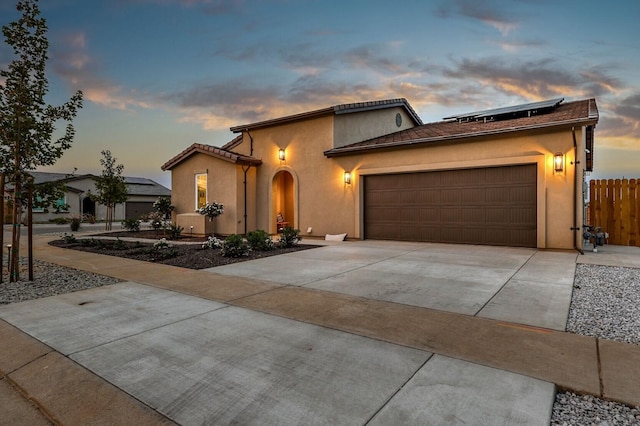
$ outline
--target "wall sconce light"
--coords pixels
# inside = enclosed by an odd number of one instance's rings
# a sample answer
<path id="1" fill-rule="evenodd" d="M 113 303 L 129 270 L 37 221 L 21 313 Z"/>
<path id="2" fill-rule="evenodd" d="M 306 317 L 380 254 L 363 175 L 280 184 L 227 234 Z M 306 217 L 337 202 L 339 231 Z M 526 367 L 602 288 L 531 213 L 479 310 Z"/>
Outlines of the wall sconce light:
<path id="1" fill-rule="evenodd" d="M 344 174 L 344 183 L 348 185 L 351 184 L 351 172 L 345 171 Z"/>
<path id="2" fill-rule="evenodd" d="M 555 172 L 562 172 L 564 168 L 564 155 L 559 152 L 554 155 L 554 168 Z"/>
<path id="3" fill-rule="evenodd" d="M 280 161 L 284 161 L 285 159 L 285 149 L 281 148 L 280 148 L 278 152 L 278 157 Z"/>

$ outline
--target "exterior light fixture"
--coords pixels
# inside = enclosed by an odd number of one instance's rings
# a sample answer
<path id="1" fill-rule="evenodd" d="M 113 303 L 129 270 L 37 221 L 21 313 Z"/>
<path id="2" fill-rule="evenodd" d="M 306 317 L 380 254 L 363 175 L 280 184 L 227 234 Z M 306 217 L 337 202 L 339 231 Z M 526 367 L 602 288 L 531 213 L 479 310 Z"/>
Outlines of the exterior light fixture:
<path id="1" fill-rule="evenodd" d="M 348 185 L 351 184 L 351 172 L 345 171 L 344 174 L 344 183 Z"/>
<path id="2" fill-rule="evenodd" d="M 281 148 L 280 148 L 278 152 L 278 157 L 280 161 L 284 161 L 285 159 L 285 149 Z"/>
<path id="3" fill-rule="evenodd" d="M 564 166 L 564 157 L 563 153 L 559 152 L 557 152 L 554 156 L 554 168 L 555 172 L 563 172 Z"/>

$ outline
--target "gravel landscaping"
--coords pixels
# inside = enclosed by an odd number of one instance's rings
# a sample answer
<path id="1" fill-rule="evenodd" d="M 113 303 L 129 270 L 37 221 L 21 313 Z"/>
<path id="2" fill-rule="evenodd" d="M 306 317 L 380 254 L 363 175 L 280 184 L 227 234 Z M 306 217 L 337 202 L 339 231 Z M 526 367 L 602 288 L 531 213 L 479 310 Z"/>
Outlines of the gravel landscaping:
<path id="1" fill-rule="evenodd" d="M 26 258 L 20 258 L 20 281 L 10 283 L 7 271 L 7 256 L 4 255 L 2 261 L 3 282 L 0 286 L 0 305 L 19 302 L 73 292 L 121 282 L 119 279 L 64 267 L 52 264 L 34 259 L 33 266 L 34 282 L 28 281 L 28 267 Z"/>
<path id="2" fill-rule="evenodd" d="M 640 269 L 587 265 L 577 265 L 572 299 L 567 326 L 567 331 L 574 333 L 640 345 Z M 34 282 L 26 281 L 27 272 L 25 259 L 21 259 L 21 276 L 23 281 L 9 284 L 6 272 L 6 254 L 3 258 L 3 282 L 0 286 L 0 305 L 66 293 L 120 282 L 121 280 L 59 266 L 36 260 L 34 262 Z M 556 395 L 550 425 L 640 425 L 640 407 L 630 407 L 620 404 L 603 400 L 589 395 L 579 395 L 569 392 L 560 392 Z"/>

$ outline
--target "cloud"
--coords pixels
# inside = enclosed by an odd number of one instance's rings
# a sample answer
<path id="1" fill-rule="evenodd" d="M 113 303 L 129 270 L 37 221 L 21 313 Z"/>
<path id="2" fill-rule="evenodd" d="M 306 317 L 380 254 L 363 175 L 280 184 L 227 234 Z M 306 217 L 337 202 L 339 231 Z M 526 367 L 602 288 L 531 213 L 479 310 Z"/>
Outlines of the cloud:
<path id="1" fill-rule="evenodd" d="M 150 108 L 151 104 L 145 97 L 134 91 L 127 91 L 119 85 L 112 82 L 100 76 L 101 64 L 87 53 L 88 44 L 84 32 L 68 32 L 60 34 L 53 35 L 55 41 L 52 45 L 50 63 L 54 71 L 67 85 L 71 91 L 82 90 L 85 100 L 111 109 L 126 110 L 133 108 Z"/>
<path id="2" fill-rule="evenodd" d="M 502 11 L 510 9 L 508 7 L 496 5 L 486 1 L 481 2 L 473 0 L 449 0 L 439 8 L 437 12 L 440 17 L 447 18 L 453 14 L 462 16 L 479 21 L 494 28 L 500 32 L 503 36 L 507 35 L 518 27 L 519 23 L 511 17 L 506 16 Z"/>
<path id="3" fill-rule="evenodd" d="M 640 121 L 640 91 L 630 96 L 621 100 L 614 108 L 615 113 L 620 116 L 636 123 L 636 126 Z"/>
<path id="4" fill-rule="evenodd" d="M 599 135 L 603 135 L 607 142 L 608 147 L 640 150 L 640 92 L 637 92 L 623 99 L 614 99 L 614 101 L 604 104 L 604 108 L 601 108 L 601 118 L 597 127 Z"/>
<path id="5" fill-rule="evenodd" d="M 371 70 L 394 75 L 401 74 L 405 72 L 402 62 L 398 60 L 391 55 L 383 54 L 387 49 L 388 45 L 384 44 L 369 44 L 358 46 L 347 51 L 342 55 L 344 61 L 347 66 L 362 69 Z"/>
<path id="6" fill-rule="evenodd" d="M 554 59 L 544 59 L 523 62 L 511 61 L 507 63 L 501 58 L 485 58 L 478 60 L 464 59 L 443 72 L 444 76 L 459 80 L 474 80 L 484 85 L 492 87 L 500 92 L 527 100 L 541 100 L 559 96 L 571 96 L 588 97 L 601 95 L 613 92 L 621 88 L 621 83 L 617 79 L 610 77 L 598 69 L 588 69 L 583 71 L 573 70 L 563 66 Z"/>
<path id="7" fill-rule="evenodd" d="M 509 41 L 500 39 L 502 40 L 490 41 L 488 42 L 499 47 L 503 50 L 510 53 L 515 53 L 525 49 L 537 48 L 545 46 L 549 43 L 541 40 L 513 40 Z"/>
<path id="8" fill-rule="evenodd" d="M 166 6 L 170 6 L 176 4 L 185 7 L 199 7 L 205 14 L 212 15 L 222 15 L 234 13 L 241 9 L 245 5 L 245 0 L 120 0 L 121 4 L 125 6 L 131 3 L 152 4 Z"/>

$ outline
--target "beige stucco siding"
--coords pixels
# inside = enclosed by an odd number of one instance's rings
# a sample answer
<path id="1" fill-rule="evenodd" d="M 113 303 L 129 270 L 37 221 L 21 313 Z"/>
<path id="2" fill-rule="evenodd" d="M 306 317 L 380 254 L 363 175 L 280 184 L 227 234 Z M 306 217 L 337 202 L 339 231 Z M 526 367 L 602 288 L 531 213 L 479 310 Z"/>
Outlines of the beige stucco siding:
<path id="1" fill-rule="evenodd" d="M 489 137 L 450 144 L 441 144 L 425 147 L 365 154 L 358 156 L 358 164 L 354 166 L 355 180 L 358 199 L 362 196 L 361 180 L 359 176 L 370 174 L 394 173 L 415 171 L 444 170 L 534 163 L 538 165 L 538 247 L 573 248 L 574 234 L 570 229 L 573 225 L 573 185 L 574 177 L 573 138 L 570 128 L 559 132 L 542 132 L 523 134 L 516 136 Z M 356 226 L 352 234 L 359 238 L 362 234 L 362 212 L 360 199 L 355 205 Z M 565 167 L 563 173 L 555 173 L 553 166 L 553 155 L 557 152 L 565 153 Z M 577 138 L 581 137 L 578 129 Z M 577 210 L 581 210 L 580 202 Z"/>
<path id="2" fill-rule="evenodd" d="M 176 208 L 174 212 L 174 220 L 178 226 L 183 226 L 185 234 L 190 232 L 193 225 L 193 234 L 207 234 L 214 233 L 231 234 L 237 231 L 238 208 L 237 201 L 237 186 L 243 181 L 238 179 L 236 172 L 237 166 L 232 163 L 203 154 L 195 154 L 172 169 L 172 203 Z M 213 221 L 209 221 L 204 217 L 195 212 L 195 175 L 207 173 L 207 202 L 217 201 L 224 204 L 224 213 Z"/>
<path id="3" fill-rule="evenodd" d="M 394 131 L 396 113 L 403 114 L 403 126 L 414 125 L 402 108 L 318 117 L 269 127 L 262 127 L 243 132 L 242 143 L 232 150 L 261 160 L 262 164 L 248 169 L 246 183 L 246 225 L 245 220 L 245 178 L 243 167 L 205 154 L 196 154 L 182 161 L 172 169 L 172 202 L 176 207 L 175 218 L 182 227 L 194 226 L 196 233 L 212 232 L 211 225 L 193 212 L 195 204 L 194 177 L 196 173 L 208 173 L 208 200 L 225 203 L 225 213 L 215 221 L 215 232 L 220 234 L 243 233 L 259 228 L 275 234 L 277 213 L 282 212 L 289 223 L 306 235 L 322 237 L 326 234 L 347 233 L 350 238 L 363 238 L 363 199 L 362 176 L 367 175 L 532 164 L 537 166 L 537 247 L 571 249 L 580 242 L 580 232 L 571 231 L 574 223 L 581 227 L 583 219 L 582 183 L 584 159 L 584 130 L 578 127 L 549 128 L 465 139 L 453 142 L 427 143 L 389 150 L 371 150 L 350 155 L 328 158 L 322 153 L 340 144 L 365 139 Z M 554 172 L 553 155 L 558 152 L 564 155 L 564 172 Z M 352 172 L 352 184 L 344 183 L 344 171 Z M 285 149 L 285 160 L 278 160 L 278 149 Z M 579 162 L 575 162 L 574 131 Z"/>
<path id="4" fill-rule="evenodd" d="M 404 108 L 398 107 L 396 108 L 390 108 L 335 116 L 334 141 L 334 148 L 345 146 L 354 143 L 393 133 L 414 127 L 415 124 Z M 396 115 L 400 113 L 401 121 L 400 127 L 396 123 Z"/>
<path id="5" fill-rule="evenodd" d="M 310 226 L 314 228 L 314 234 L 321 235 L 349 227 L 353 228 L 353 219 L 350 214 L 353 209 L 353 197 L 336 197 L 336 185 L 342 182 L 344 170 L 338 162 L 327 159 L 322 153 L 333 147 L 333 116 L 325 116 L 306 121 L 302 124 L 296 123 L 251 130 L 250 134 L 254 141 L 253 157 L 261 159 L 263 163 L 256 170 L 256 228 L 271 232 L 275 232 L 279 195 L 274 180 L 280 171 L 289 173 L 293 180 L 293 187 L 290 193 L 294 199 L 289 201 L 293 206 L 293 217 L 284 217 L 293 226 L 304 231 Z M 242 154 L 250 155 L 250 139 L 245 131 L 242 144 L 233 150 Z M 285 150 L 286 159 L 282 162 L 278 158 L 278 151 L 281 147 Z M 346 191 L 343 184 L 340 191 Z"/>

